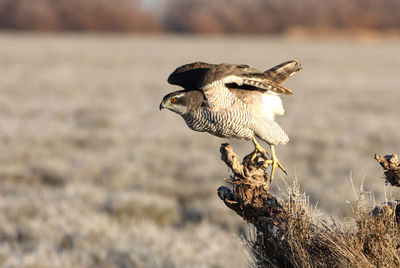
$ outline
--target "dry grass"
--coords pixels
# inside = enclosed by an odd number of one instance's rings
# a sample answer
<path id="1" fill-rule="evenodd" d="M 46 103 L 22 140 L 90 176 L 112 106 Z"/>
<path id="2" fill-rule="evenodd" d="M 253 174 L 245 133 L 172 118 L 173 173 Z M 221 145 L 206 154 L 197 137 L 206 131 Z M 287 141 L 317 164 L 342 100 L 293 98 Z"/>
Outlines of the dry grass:
<path id="1" fill-rule="evenodd" d="M 373 200 L 365 200 L 366 196 L 361 190 L 357 200 L 354 204 L 354 213 L 351 219 L 341 223 L 333 219 L 323 220 L 316 212 L 314 207 L 310 206 L 306 195 L 299 192 L 299 186 L 295 183 L 285 191 L 286 197 L 285 208 L 288 212 L 286 231 L 281 239 L 274 239 L 270 237 L 261 235 L 267 232 L 261 228 L 254 229 L 248 237 L 244 239 L 253 258 L 253 266 L 258 267 L 389 267 L 400 267 L 400 231 L 396 218 L 395 210 L 390 206 L 382 206 L 380 213 L 375 215 L 371 214 L 371 208 L 368 204 Z"/>
<path id="2" fill-rule="evenodd" d="M 109 35 L 40 35 L 26 33 L 12 34 L 3 32 L 0 36 L 0 179 L 0 263 L 10 267 L 134 266 L 147 267 L 214 267 L 245 266 L 246 260 L 240 253 L 242 246 L 233 233 L 240 235 L 247 227 L 220 203 L 215 193 L 216 188 L 227 175 L 227 169 L 219 159 L 218 148 L 222 140 L 203 133 L 195 133 L 187 129 L 182 120 L 172 113 L 157 111 L 162 96 L 175 88 L 166 84 L 166 77 L 177 65 L 197 60 L 213 62 L 247 63 L 262 70 L 289 59 L 297 59 L 303 64 L 304 70 L 284 84 L 296 93 L 283 99 L 288 115 L 278 120 L 291 138 L 289 145 L 277 147 L 277 154 L 289 173 L 287 180 L 291 181 L 297 172 L 298 181 L 310 195 L 311 203 L 319 202 L 319 208 L 329 214 L 350 216 L 352 212 L 346 201 L 354 199 L 349 178 L 350 172 L 357 186 L 363 179 L 367 191 L 373 191 L 377 200 L 385 199 L 382 182 L 376 181 L 382 172 L 373 159 L 373 154 L 400 151 L 396 110 L 400 96 L 398 74 L 400 60 L 398 39 L 372 40 L 302 40 L 256 37 L 248 38 L 236 36 L 228 37 Z M 241 156 L 251 150 L 251 142 L 231 141 Z M 283 187 L 278 173 L 276 183 Z"/>

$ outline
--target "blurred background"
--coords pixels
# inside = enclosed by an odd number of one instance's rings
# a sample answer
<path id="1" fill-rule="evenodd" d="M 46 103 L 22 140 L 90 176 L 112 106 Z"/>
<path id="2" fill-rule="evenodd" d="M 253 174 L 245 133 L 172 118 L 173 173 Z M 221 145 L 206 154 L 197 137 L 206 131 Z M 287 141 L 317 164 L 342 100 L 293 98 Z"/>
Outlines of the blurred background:
<path id="1" fill-rule="evenodd" d="M 295 95 L 282 97 L 287 114 L 277 120 L 292 139 L 287 145 L 276 148 L 279 159 L 289 172 L 287 177 L 278 170 L 271 191 L 278 196 L 286 184 L 296 180 L 325 217 L 333 216 L 338 219 L 351 216 L 355 194 L 362 186 L 378 203 L 391 198 L 399 198 L 400 193 L 384 185 L 380 168 L 373 158 L 375 154 L 400 153 L 400 125 L 397 114 L 400 96 L 400 15 L 400 2 L 396 0 L 275 1 L 157 0 L 138 1 L 124 0 L 0 0 L 0 264 L 4 267 L 242 267 L 248 264 L 246 249 L 240 239 L 250 228 L 218 199 L 215 191 L 229 176 L 229 170 L 220 159 L 219 145 L 229 141 L 242 157 L 253 149 L 251 142 L 223 139 L 189 130 L 178 115 L 158 109 L 162 96 L 178 88 L 167 84 L 166 79 L 177 66 L 194 61 L 240 63 L 264 70 L 287 60 L 298 59 L 304 69 L 284 83 Z"/>

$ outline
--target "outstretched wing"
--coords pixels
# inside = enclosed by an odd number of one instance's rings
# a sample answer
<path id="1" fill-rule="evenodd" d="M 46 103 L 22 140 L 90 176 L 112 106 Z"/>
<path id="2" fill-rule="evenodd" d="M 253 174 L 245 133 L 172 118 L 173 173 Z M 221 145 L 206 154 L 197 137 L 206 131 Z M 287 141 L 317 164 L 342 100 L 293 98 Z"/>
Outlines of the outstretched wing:
<path id="1" fill-rule="evenodd" d="M 230 89 L 236 89 L 248 91 L 270 91 L 281 94 L 293 94 L 292 92 L 279 84 L 301 69 L 300 64 L 295 61 L 290 61 L 281 64 L 270 69 L 263 73 L 244 64 L 212 64 L 201 62 L 196 62 L 180 66 L 169 76 L 168 81 L 171 84 L 182 86 L 186 91 L 193 90 L 199 90 L 203 92 L 207 100 L 205 103 L 211 107 L 225 108 L 230 106 L 232 102 L 233 94 Z"/>
<path id="2" fill-rule="evenodd" d="M 205 74 L 212 68 L 216 66 L 215 64 L 211 64 L 202 62 L 193 62 L 195 63 L 186 64 L 179 67 L 168 77 L 168 83 L 175 85 L 181 86 L 186 90 L 198 90 L 199 81 L 203 79 Z"/>
<path id="3" fill-rule="evenodd" d="M 205 73 L 203 78 L 199 80 L 199 88 L 204 92 L 221 85 L 225 85 L 228 87 L 232 86 L 237 88 L 237 85 L 240 89 L 247 90 L 256 90 L 267 91 L 269 90 L 281 94 L 292 94 L 292 92 L 284 87 L 268 79 L 265 74 L 255 69 L 251 68 L 247 65 L 224 64 L 220 64 L 208 69 Z"/>
<path id="4" fill-rule="evenodd" d="M 297 61 L 291 60 L 293 61 L 288 61 L 280 64 L 264 72 L 266 78 L 273 82 L 279 84 L 283 82 L 298 72 L 302 69 L 300 63 Z"/>

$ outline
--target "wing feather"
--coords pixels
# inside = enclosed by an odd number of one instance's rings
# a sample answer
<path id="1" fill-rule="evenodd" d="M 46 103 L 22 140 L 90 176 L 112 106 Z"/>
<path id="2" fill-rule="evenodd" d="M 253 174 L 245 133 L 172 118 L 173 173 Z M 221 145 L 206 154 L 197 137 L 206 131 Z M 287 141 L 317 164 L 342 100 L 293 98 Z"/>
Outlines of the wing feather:
<path id="1" fill-rule="evenodd" d="M 177 68 L 174 72 L 170 74 L 167 81 L 171 84 L 180 86 L 187 90 L 194 90 L 198 89 L 198 85 L 200 80 L 204 77 L 205 73 L 215 66 L 215 64 L 211 64 L 203 62 L 194 62 L 192 63 L 183 65 Z"/>
<path id="2" fill-rule="evenodd" d="M 168 78 L 169 83 L 183 87 L 186 91 L 193 90 L 201 90 L 205 92 L 216 86 L 220 89 L 225 88 L 222 85 L 230 86 L 244 90 L 248 90 L 271 91 L 280 94 L 293 94 L 293 92 L 279 84 L 302 69 L 300 65 L 297 61 L 289 61 L 278 65 L 268 70 L 263 73 L 244 64 L 213 64 L 202 62 L 195 62 L 178 67 Z"/>
<path id="3" fill-rule="evenodd" d="M 204 91 L 206 91 L 213 87 L 217 85 L 224 84 L 228 85 L 231 84 L 235 84 L 244 90 L 251 90 L 272 91 L 281 94 L 293 94 L 293 92 L 278 84 L 268 79 L 265 74 L 255 69 L 250 68 L 246 65 L 220 64 L 208 69 L 204 75 L 203 79 L 199 80 L 199 88 Z"/>
<path id="4" fill-rule="evenodd" d="M 278 84 L 263 77 L 257 78 L 259 77 L 251 75 L 253 76 L 246 78 L 243 79 L 243 84 L 249 85 L 255 87 L 259 89 L 263 89 L 265 91 L 272 91 L 279 94 L 283 94 L 290 95 L 294 93 L 290 90 Z"/>
<path id="5" fill-rule="evenodd" d="M 298 72 L 302 69 L 301 65 L 298 61 L 292 60 L 293 61 L 288 61 L 280 64 L 271 68 L 264 72 L 266 78 L 275 83 L 280 84 Z"/>

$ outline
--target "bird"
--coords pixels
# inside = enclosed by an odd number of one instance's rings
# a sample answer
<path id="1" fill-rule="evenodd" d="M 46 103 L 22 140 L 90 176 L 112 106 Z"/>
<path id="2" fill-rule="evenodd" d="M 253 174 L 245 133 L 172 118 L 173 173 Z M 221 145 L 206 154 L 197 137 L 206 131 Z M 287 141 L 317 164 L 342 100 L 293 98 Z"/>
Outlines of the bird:
<path id="1" fill-rule="evenodd" d="M 182 87 L 184 89 L 172 92 L 164 96 L 158 109 L 167 109 L 182 116 L 188 127 L 194 131 L 207 132 L 215 136 L 223 138 L 233 138 L 252 141 L 254 145 L 254 151 L 249 155 L 253 162 L 257 155 L 268 156 L 267 152 L 258 142 L 256 138 L 263 140 L 270 146 L 271 158 L 264 161 L 267 165 L 271 164 L 270 181 L 272 181 L 277 166 L 287 175 L 286 171 L 277 158 L 274 145 L 285 144 L 290 140 L 288 136 L 275 120 L 275 116 L 285 114 L 280 95 L 292 95 L 292 91 L 280 85 L 284 81 L 302 69 L 300 63 L 294 59 L 280 64 L 263 72 L 244 64 L 213 64 L 202 62 L 195 62 L 183 65 L 175 69 L 168 78 L 168 83 Z"/>

